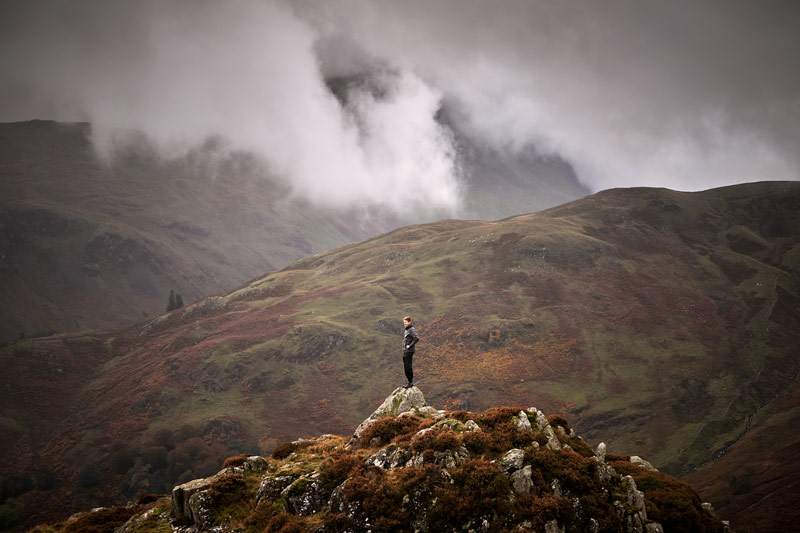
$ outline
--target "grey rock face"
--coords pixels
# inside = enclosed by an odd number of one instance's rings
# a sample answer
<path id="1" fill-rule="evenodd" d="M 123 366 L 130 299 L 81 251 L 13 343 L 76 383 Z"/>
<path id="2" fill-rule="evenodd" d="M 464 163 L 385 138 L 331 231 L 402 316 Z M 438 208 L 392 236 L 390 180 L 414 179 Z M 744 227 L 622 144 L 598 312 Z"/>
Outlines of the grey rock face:
<path id="1" fill-rule="evenodd" d="M 630 461 L 632 463 L 647 471 L 658 471 L 652 464 L 638 456 L 631 456 Z"/>
<path id="2" fill-rule="evenodd" d="M 516 422 L 519 429 L 525 431 L 531 431 L 532 427 L 525 411 L 520 411 L 516 418 Z"/>
<path id="3" fill-rule="evenodd" d="M 390 445 L 380 450 L 368 458 L 365 463 L 369 466 L 376 466 L 385 469 L 390 469 L 405 465 L 407 461 L 411 458 L 411 452 L 394 444 Z"/>
<path id="4" fill-rule="evenodd" d="M 275 500 L 280 497 L 282 491 L 296 479 L 292 476 L 279 476 L 275 477 L 269 476 L 264 476 L 256 494 L 256 505 L 263 499 Z"/>
<path id="5" fill-rule="evenodd" d="M 601 463 L 605 463 L 606 449 L 606 444 L 602 441 L 598 446 L 596 451 L 596 455 L 599 460 Z"/>
<path id="6" fill-rule="evenodd" d="M 324 494 L 322 488 L 322 483 L 313 475 L 300 477 L 281 491 L 281 497 L 285 509 L 289 512 L 300 515 L 310 515 L 319 512 L 328 501 L 328 494 Z"/>
<path id="7" fill-rule="evenodd" d="M 213 511 L 211 507 L 211 499 L 207 491 L 200 491 L 192 494 L 188 501 L 188 505 L 191 511 L 192 520 L 196 527 L 201 531 L 207 530 L 213 523 Z"/>
<path id="8" fill-rule="evenodd" d="M 520 449 L 515 449 L 508 450 L 500 459 L 500 465 L 507 471 L 514 471 L 522 468 L 524 457 L 524 452 Z"/>
<path id="9" fill-rule="evenodd" d="M 242 467 L 244 472 L 258 472 L 266 470 L 268 466 L 267 460 L 260 456 L 249 456 L 242 465 Z"/>
<path id="10" fill-rule="evenodd" d="M 196 493 L 207 490 L 210 486 L 214 478 L 204 478 L 190 481 L 181 485 L 174 487 L 172 492 L 171 511 L 173 516 L 180 520 L 186 520 L 194 522 L 194 517 L 189 502 L 191 497 Z"/>
<path id="11" fill-rule="evenodd" d="M 357 447 L 359 437 L 364 430 L 379 419 L 389 416 L 396 417 L 407 412 L 412 412 L 427 407 L 423 394 L 417 387 L 413 387 L 406 389 L 398 386 L 373 413 L 358 426 L 347 446 L 351 448 Z"/>
<path id="12" fill-rule="evenodd" d="M 474 420 L 468 420 L 464 423 L 465 429 L 465 431 L 482 431 L 481 429 L 478 425 Z"/>
<path id="13" fill-rule="evenodd" d="M 516 494 L 525 494 L 529 493 L 533 485 L 531 477 L 532 473 L 532 468 L 529 464 L 522 468 L 523 469 L 518 470 L 511 475 L 512 488 Z"/>

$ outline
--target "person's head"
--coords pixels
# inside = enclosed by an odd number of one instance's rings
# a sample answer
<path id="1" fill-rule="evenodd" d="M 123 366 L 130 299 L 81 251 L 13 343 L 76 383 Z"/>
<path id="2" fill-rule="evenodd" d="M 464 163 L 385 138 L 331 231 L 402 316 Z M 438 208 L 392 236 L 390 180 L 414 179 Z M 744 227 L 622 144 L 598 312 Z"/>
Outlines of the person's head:
<path id="1" fill-rule="evenodd" d="M 410 316 L 407 316 L 403 318 L 404 326 L 407 327 L 412 324 L 412 320 Z"/>

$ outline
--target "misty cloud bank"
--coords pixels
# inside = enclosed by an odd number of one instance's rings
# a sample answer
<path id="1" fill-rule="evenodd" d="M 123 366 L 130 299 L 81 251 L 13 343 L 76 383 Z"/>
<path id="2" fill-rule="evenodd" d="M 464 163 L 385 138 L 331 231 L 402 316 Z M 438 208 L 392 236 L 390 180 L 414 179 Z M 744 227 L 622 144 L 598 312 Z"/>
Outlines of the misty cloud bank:
<path id="1" fill-rule="evenodd" d="M 331 205 L 382 204 L 397 210 L 458 212 L 461 196 L 458 148 L 451 131 L 436 118 L 443 105 L 452 106 L 460 129 L 484 144 L 513 151 L 531 148 L 568 159 L 584 183 L 595 189 L 640 185 L 695 190 L 746 181 L 800 179 L 800 69 L 796 66 L 800 13 L 794 2 L 739 3 L 735 2 L 547 1 L 471 1 L 401 2 L 349 0 L 319 2 L 298 0 L 245 2 L 4 2 L 0 11 L 0 117 L 2 121 L 45 118 L 92 121 L 98 150 L 109 154 L 119 129 L 144 130 L 169 155 L 196 145 L 209 136 L 220 136 L 234 149 L 260 154 L 276 174 L 286 177 L 298 193 Z"/>

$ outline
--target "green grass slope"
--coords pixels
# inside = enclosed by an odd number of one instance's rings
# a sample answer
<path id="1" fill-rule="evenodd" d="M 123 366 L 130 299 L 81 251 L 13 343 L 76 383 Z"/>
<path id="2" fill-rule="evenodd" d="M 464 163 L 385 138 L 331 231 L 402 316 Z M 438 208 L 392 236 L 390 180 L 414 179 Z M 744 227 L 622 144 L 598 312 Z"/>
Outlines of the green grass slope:
<path id="1" fill-rule="evenodd" d="M 546 412 L 568 415 L 574 428 L 593 446 L 602 438 L 614 452 L 639 454 L 667 473 L 684 475 L 728 456 L 754 434 L 766 414 L 793 389 L 798 373 L 800 286 L 800 183 L 757 183 L 691 194 L 655 189 L 610 190 L 548 211 L 495 222 L 449 221 L 409 227 L 308 258 L 261 277 L 224 296 L 212 297 L 159 318 L 93 336 L 59 336 L 23 341 L 0 352 L 5 371 L 2 408 L 4 461 L 0 475 L 22 475 L 49 463 L 64 483 L 41 493 L 68 507 L 119 500 L 134 478 L 162 485 L 182 475 L 198 477 L 203 462 L 228 452 L 268 450 L 280 441 L 324 433 L 348 433 L 390 389 L 403 382 L 399 348 L 402 315 L 413 314 L 421 340 L 414 363 L 419 385 L 431 403 L 449 409 L 482 410 L 495 405 L 536 405 Z M 790 420 L 774 415 L 769 426 L 786 438 L 761 443 L 756 461 L 798 441 Z M 90 462 L 105 475 L 97 484 L 58 497 Z M 35 489 L 18 497 L 30 509 L 37 508 Z M 138 463 L 130 465 L 118 457 L 124 443 Z M 776 504 L 786 516 L 798 516 L 790 502 Z"/>
<path id="2" fill-rule="evenodd" d="M 297 259 L 419 220 L 419 212 L 405 220 L 376 206 L 361 206 L 357 209 L 321 207 L 304 201 L 291 193 L 290 187 L 250 154 L 233 151 L 218 139 L 172 157 L 160 155 L 147 139 L 130 134 L 109 162 L 99 159 L 92 146 L 90 124 L 32 121 L 0 125 L 0 343 L 57 332 L 116 327 L 160 314 L 166 308 L 169 291 L 174 289 L 186 302 L 234 288 L 266 271 L 280 269 Z M 470 140 L 464 139 L 458 144 L 465 152 L 464 216 L 493 219 L 538 210 L 589 194 L 564 162 L 470 150 Z M 427 221 L 442 217 L 429 212 Z"/>

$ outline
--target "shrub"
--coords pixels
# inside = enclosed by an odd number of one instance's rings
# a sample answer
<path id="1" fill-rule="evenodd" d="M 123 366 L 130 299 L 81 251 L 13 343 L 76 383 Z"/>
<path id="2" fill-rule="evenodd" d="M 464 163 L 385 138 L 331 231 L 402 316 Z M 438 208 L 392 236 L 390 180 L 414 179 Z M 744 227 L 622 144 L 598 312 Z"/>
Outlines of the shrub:
<path id="1" fill-rule="evenodd" d="M 64 533 L 112 533 L 126 522 L 132 516 L 140 510 L 135 507 L 114 507 L 88 513 L 73 521 L 67 523 L 64 529 Z"/>
<path id="2" fill-rule="evenodd" d="M 525 451 L 525 462 L 531 464 L 532 468 L 540 471 L 545 481 L 549 484 L 554 478 L 558 479 L 562 487 L 578 495 L 586 494 L 590 492 L 599 490 L 599 482 L 596 476 L 597 463 L 592 460 L 570 452 L 554 452 L 545 448 L 529 449 Z"/>
<path id="3" fill-rule="evenodd" d="M 463 445 L 472 453 L 478 455 L 484 454 L 489 449 L 490 439 L 483 431 L 472 431 L 470 432 L 465 432 L 462 437 Z"/>
<path id="4" fill-rule="evenodd" d="M 34 471 L 34 480 L 37 488 L 41 490 L 48 490 L 55 487 L 57 480 L 57 474 L 53 469 L 47 466 L 43 466 Z"/>
<path id="5" fill-rule="evenodd" d="M 18 501 L 12 498 L 8 498 L 0 507 L 0 530 L 10 529 L 17 525 L 22 521 L 23 507 Z"/>
<path id="6" fill-rule="evenodd" d="M 272 457 L 277 460 L 285 459 L 291 455 L 299 450 L 307 448 L 314 444 L 313 441 L 308 440 L 308 441 L 285 442 L 277 445 L 272 453 Z"/>
<path id="7" fill-rule="evenodd" d="M 517 495 L 513 505 L 514 515 L 518 517 L 520 521 L 527 521 L 531 522 L 531 530 L 536 531 L 544 531 L 546 523 L 552 520 L 556 520 L 563 525 L 565 517 L 569 515 L 569 501 L 561 500 L 555 498 L 552 493 L 539 495 L 531 494 Z"/>
<path id="8" fill-rule="evenodd" d="M 212 482 L 208 489 L 207 493 L 215 507 L 223 507 L 246 500 L 249 496 L 247 484 L 243 474 L 224 474 Z"/>
<path id="9" fill-rule="evenodd" d="M 644 491 L 648 518 L 661 523 L 665 531 L 688 532 L 722 531 L 722 525 L 720 521 L 712 516 L 702 508 L 702 502 L 692 487 L 686 483 L 661 472 L 644 470 L 628 461 L 615 461 L 610 465 L 621 475 L 631 475 L 636 483 L 638 489 Z"/>
<path id="10" fill-rule="evenodd" d="M 156 494 L 149 494 L 140 494 L 137 499 L 136 503 L 140 505 L 144 505 L 158 501 L 163 496 Z"/>
<path id="11" fill-rule="evenodd" d="M 254 530 L 261 531 L 265 530 L 273 517 L 280 513 L 282 509 L 282 504 L 265 499 L 260 501 L 253 511 L 244 519 L 244 525 L 250 530 Z"/>
<path id="12" fill-rule="evenodd" d="M 100 480 L 100 471 L 96 464 L 88 464 L 82 468 L 78 475 L 78 485 L 85 488 L 94 486 L 98 484 Z"/>
<path id="13" fill-rule="evenodd" d="M 387 473 L 382 469 L 373 467 L 366 470 L 363 474 L 353 478 L 341 486 L 342 497 L 348 502 L 360 502 L 365 515 L 372 517 L 379 517 L 375 524 L 375 529 L 383 531 L 407 530 L 408 519 L 403 508 L 403 501 L 404 493 L 401 487 L 391 481 Z"/>
<path id="14" fill-rule="evenodd" d="M 390 416 L 379 419 L 366 428 L 362 433 L 360 437 L 360 442 L 361 446 L 365 447 L 369 446 L 370 441 L 375 438 L 379 439 L 380 443 L 389 443 L 398 436 L 409 435 L 416 433 L 420 424 L 421 419 L 415 416 L 390 417 Z"/>
<path id="15" fill-rule="evenodd" d="M 509 496 L 511 492 L 509 479 L 496 464 L 482 459 L 474 459 L 457 468 L 449 470 L 453 485 L 444 484 L 435 488 L 436 503 L 428 517 L 430 528 L 435 531 L 461 528 L 469 522 L 496 515 L 502 517 L 509 516 L 511 505 Z"/>
<path id="16" fill-rule="evenodd" d="M 461 441 L 458 435 L 452 429 L 446 428 L 435 429 L 414 437 L 411 444 L 412 449 L 417 452 L 429 450 L 437 451 L 441 452 L 453 449 L 460 445 Z"/>
<path id="17" fill-rule="evenodd" d="M 492 430 L 505 423 L 513 422 L 513 419 L 523 408 L 499 407 L 486 410 L 486 411 L 478 416 L 476 422 L 485 430 Z"/>
<path id="18" fill-rule="evenodd" d="M 582 456 L 587 458 L 592 457 L 595 455 L 593 450 L 578 436 L 568 436 L 565 438 L 561 438 L 562 442 L 569 445 L 574 451 Z"/>
<path id="19" fill-rule="evenodd" d="M 558 426 L 563 427 L 567 434 L 569 434 L 571 430 L 568 421 L 564 418 L 555 414 L 547 416 L 548 423 L 552 426 Z"/>
<path id="20" fill-rule="evenodd" d="M 350 453 L 341 453 L 322 463 L 321 471 L 325 484 L 334 487 L 349 478 L 359 474 L 364 470 L 365 466 L 361 459 Z"/>
<path id="21" fill-rule="evenodd" d="M 344 514 L 333 513 L 331 514 L 326 514 L 323 520 L 324 532 L 337 533 L 347 531 L 353 531 L 357 529 L 357 526 L 353 520 Z"/>
<path id="22" fill-rule="evenodd" d="M 306 529 L 304 526 L 304 522 L 299 516 L 284 512 L 281 512 L 271 518 L 264 531 L 266 533 L 303 533 Z"/>
<path id="23" fill-rule="evenodd" d="M 237 467 L 243 465 L 246 460 L 248 459 L 249 455 L 247 454 L 243 454 L 231 457 L 230 457 L 225 460 L 223 464 L 223 468 L 232 468 Z"/>

